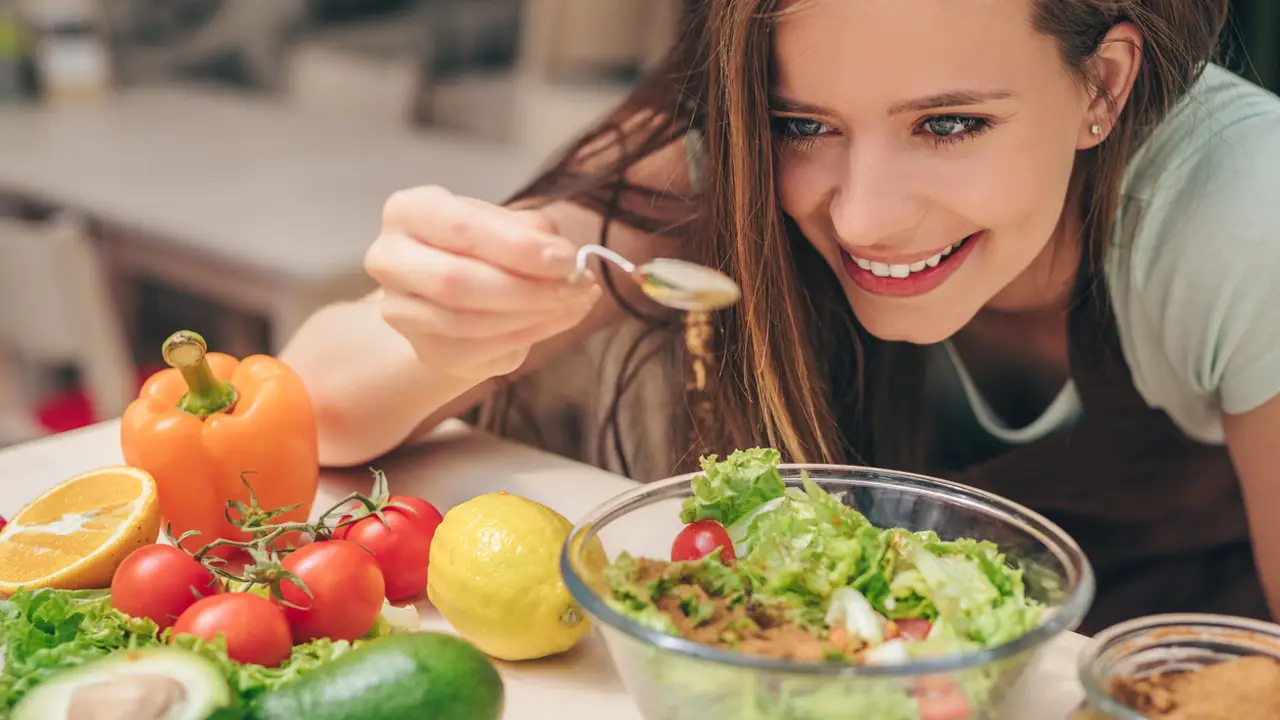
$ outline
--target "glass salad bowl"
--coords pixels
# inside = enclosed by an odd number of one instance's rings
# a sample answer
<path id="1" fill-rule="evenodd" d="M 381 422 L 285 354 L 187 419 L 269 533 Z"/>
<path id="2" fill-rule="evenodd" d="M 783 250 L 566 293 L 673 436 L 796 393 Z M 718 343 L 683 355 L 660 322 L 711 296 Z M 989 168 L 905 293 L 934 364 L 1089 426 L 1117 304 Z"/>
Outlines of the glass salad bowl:
<path id="1" fill-rule="evenodd" d="M 805 478 L 860 512 L 874 527 L 936 532 L 939 540 L 969 539 L 996 543 L 1007 565 L 1021 572 L 1026 597 L 1045 608 L 1035 625 L 1002 641 L 973 649 L 926 657 L 902 656 L 887 662 L 865 663 L 781 660 L 758 654 L 744 654 L 675 636 L 652 623 L 634 620 L 610 602 L 610 585 L 598 557 L 601 543 L 611 563 L 623 552 L 634 558 L 669 559 L 675 538 L 686 525 L 681 521 L 681 505 L 694 494 L 690 474 L 637 487 L 597 507 L 573 529 L 564 547 L 560 567 L 569 590 L 602 634 L 623 681 L 646 720 L 726 718 L 753 720 L 873 718 L 877 720 L 979 720 L 998 717 L 999 703 L 1037 653 L 1059 635 L 1078 627 L 1093 600 L 1095 580 L 1091 566 L 1076 543 L 1057 526 L 1022 506 L 973 488 L 920 475 L 850 466 L 780 465 L 776 468 L 789 493 L 799 493 Z"/>

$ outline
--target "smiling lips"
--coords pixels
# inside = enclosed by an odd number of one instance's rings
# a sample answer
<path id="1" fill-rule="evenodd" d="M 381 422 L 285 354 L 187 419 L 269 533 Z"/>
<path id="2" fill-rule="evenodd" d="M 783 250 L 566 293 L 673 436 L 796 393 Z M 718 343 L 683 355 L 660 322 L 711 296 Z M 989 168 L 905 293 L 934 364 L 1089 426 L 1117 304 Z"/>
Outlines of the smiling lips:
<path id="1" fill-rule="evenodd" d="M 942 249 L 932 256 L 907 263 L 890 263 L 857 257 L 842 249 L 841 253 L 845 271 L 856 284 L 866 291 L 873 294 L 900 297 L 910 297 L 924 294 L 936 288 L 960 266 L 981 237 L 983 233 L 976 233 Z"/>

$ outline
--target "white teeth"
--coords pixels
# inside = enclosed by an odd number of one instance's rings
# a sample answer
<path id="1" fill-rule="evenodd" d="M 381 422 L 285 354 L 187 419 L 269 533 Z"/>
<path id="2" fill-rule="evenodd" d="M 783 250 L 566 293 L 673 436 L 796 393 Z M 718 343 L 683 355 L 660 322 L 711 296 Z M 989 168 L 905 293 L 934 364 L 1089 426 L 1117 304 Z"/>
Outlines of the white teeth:
<path id="1" fill-rule="evenodd" d="M 891 277 L 897 279 L 905 278 L 912 274 L 936 267 L 948 256 L 966 241 L 962 241 L 948 246 L 935 255 L 924 260 L 908 264 L 889 264 L 850 256 L 861 269 L 868 271 L 878 277 Z"/>

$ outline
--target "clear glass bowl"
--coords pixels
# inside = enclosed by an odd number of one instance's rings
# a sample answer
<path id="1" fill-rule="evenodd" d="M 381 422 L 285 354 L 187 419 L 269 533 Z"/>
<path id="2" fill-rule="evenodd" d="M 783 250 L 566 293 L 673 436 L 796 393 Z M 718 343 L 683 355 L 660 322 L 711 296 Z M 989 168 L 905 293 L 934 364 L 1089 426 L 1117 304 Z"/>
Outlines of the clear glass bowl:
<path id="1" fill-rule="evenodd" d="M 1188 671 L 1246 656 L 1267 655 L 1280 660 L 1280 625 L 1237 617 L 1206 614 L 1166 614 L 1140 618 L 1116 625 L 1096 635 L 1080 654 L 1079 677 L 1086 697 L 1072 720 L 1147 720 L 1145 716 L 1125 706 L 1111 695 L 1113 680 L 1139 678 L 1161 673 Z"/>
<path id="2" fill-rule="evenodd" d="M 943 539 L 968 538 L 997 542 L 1011 564 L 1023 570 L 1028 595 L 1055 608 L 1040 627 L 1010 643 L 980 652 L 884 666 L 789 662 L 735 654 L 654 631 L 615 612 L 602 600 L 607 587 L 602 576 L 584 561 L 583 551 L 594 538 L 600 538 L 611 561 L 623 550 L 637 557 L 666 558 L 680 528 L 680 504 L 692 494 L 688 475 L 641 486 L 598 507 L 573 529 L 562 553 L 561 568 L 567 586 L 603 634 L 620 675 L 646 720 L 728 718 L 751 720 L 874 718 L 878 720 L 977 720 L 995 717 L 1000 700 L 1037 653 L 1058 634 L 1077 628 L 1094 598 L 1094 571 L 1076 543 L 1059 528 L 1037 514 L 1005 499 L 961 485 L 919 475 L 845 466 L 785 465 L 780 470 L 788 485 L 799 485 L 802 470 L 829 492 L 846 492 L 846 500 L 877 526 L 936 531 Z M 954 681 L 969 695 L 968 714 L 931 714 L 915 696 L 940 679 Z"/>

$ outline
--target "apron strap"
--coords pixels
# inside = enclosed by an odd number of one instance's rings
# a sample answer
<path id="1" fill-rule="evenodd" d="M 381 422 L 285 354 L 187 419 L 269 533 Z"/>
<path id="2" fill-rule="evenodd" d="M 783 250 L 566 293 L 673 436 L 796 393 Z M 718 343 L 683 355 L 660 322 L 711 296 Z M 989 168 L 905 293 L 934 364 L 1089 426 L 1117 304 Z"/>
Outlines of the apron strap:
<path id="1" fill-rule="evenodd" d="M 1225 447 L 1199 443 L 1187 437 L 1162 410 L 1149 408 L 1134 386 L 1123 352 L 1104 282 L 1095 282 L 1086 262 L 1082 266 L 1077 299 L 1068 319 L 1070 367 L 1085 413 L 1078 425 L 952 474 L 955 480 L 995 493 L 1038 511 L 1064 528 L 1084 549 L 1098 575 L 1098 597 L 1081 630 L 1090 633 L 1120 621 L 1157 612 L 1219 612 L 1267 619 L 1267 606 L 1253 561 L 1244 504 L 1237 477 Z"/>

